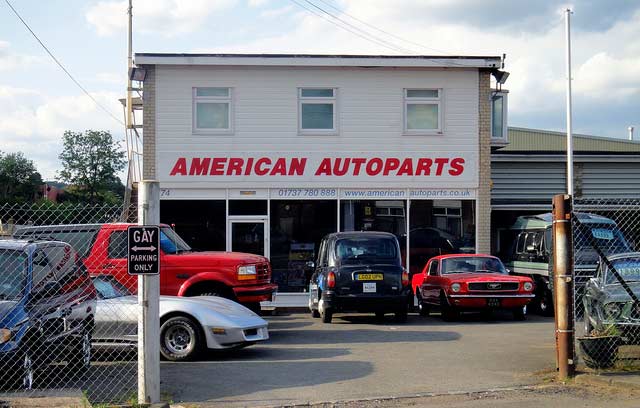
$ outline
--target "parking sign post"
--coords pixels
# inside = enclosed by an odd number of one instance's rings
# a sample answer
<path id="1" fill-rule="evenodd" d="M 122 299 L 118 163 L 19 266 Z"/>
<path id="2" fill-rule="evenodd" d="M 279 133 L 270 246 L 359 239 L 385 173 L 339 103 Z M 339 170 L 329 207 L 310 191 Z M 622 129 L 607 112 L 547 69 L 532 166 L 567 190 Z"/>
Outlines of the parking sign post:
<path id="1" fill-rule="evenodd" d="M 139 306 L 138 321 L 138 403 L 159 403 L 160 395 L 160 356 L 159 343 L 160 339 L 159 326 L 159 274 L 138 274 L 138 302 Z M 156 226 L 159 224 L 159 208 L 160 190 L 158 181 L 140 181 L 138 194 L 138 225 Z M 147 242 L 141 242 L 142 245 L 138 245 L 138 251 L 151 252 L 150 247 L 155 246 Z M 139 249 L 145 245 L 149 248 Z"/>

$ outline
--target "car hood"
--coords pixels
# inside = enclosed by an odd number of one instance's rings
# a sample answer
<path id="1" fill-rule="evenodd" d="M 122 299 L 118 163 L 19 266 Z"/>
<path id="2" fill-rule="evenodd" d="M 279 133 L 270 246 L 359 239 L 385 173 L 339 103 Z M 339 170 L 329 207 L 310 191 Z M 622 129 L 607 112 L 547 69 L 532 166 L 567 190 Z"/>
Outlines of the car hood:
<path id="1" fill-rule="evenodd" d="M 454 281 L 479 282 L 495 281 L 498 282 L 519 282 L 527 280 L 531 280 L 528 278 L 504 274 L 492 273 L 456 273 L 452 274 L 446 274 L 442 277 Z"/>
<path id="2" fill-rule="evenodd" d="M 207 265 L 228 265 L 267 263 L 268 259 L 262 256 L 253 254 L 238 252 L 210 251 L 203 251 L 201 252 L 186 252 L 170 256 L 178 256 L 182 260 L 206 264 Z"/>
<path id="3" fill-rule="evenodd" d="M 623 285 L 619 284 L 611 284 L 604 286 L 603 291 L 608 301 L 627 301 L 631 300 L 629 295 L 622 286 Z M 632 282 L 627 284 L 636 296 L 640 297 L 640 282 Z"/>
<path id="4" fill-rule="evenodd" d="M 163 312 L 163 306 L 171 307 L 170 305 L 188 304 L 200 308 L 215 312 L 228 317 L 242 317 L 259 316 L 240 304 L 228 299 L 220 297 L 212 296 L 180 297 L 174 296 L 160 296 L 161 306 L 161 312 Z"/>

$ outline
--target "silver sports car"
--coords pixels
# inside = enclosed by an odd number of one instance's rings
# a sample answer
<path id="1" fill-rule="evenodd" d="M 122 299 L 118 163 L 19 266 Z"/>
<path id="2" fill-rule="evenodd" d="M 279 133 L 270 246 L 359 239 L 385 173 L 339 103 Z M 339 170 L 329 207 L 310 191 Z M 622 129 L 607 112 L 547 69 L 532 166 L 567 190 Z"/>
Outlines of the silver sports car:
<path id="1" fill-rule="evenodd" d="M 162 356 L 171 361 L 191 360 L 206 348 L 215 349 L 241 348 L 269 338 L 267 322 L 256 314 L 238 303 L 219 297 L 190 297 L 160 296 L 160 348 Z M 92 343 L 96 348 L 134 348 L 137 344 L 137 296 L 133 295 L 110 275 L 102 275 L 92 278 L 98 294 L 97 308 Z"/>

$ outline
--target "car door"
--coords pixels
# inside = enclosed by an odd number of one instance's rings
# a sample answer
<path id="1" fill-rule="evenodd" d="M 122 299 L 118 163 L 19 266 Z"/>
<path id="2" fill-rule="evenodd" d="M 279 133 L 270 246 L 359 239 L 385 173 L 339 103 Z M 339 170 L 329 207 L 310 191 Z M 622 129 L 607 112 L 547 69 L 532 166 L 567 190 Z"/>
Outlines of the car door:
<path id="1" fill-rule="evenodd" d="M 327 239 L 323 239 L 320 244 L 317 261 L 310 281 L 310 285 L 309 290 L 312 303 L 316 304 L 319 300 L 319 295 L 320 283 L 322 279 L 323 272 L 327 264 L 326 253 Z"/>
<path id="2" fill-rule="evenodd" d="M 440 289 L 438 277 L 438 273 L 440 262 L 436 259 L 432 259 L 429 264 L 425 278 L 423 282 L 422 287 L 423 299 L 425 303 L 435 304 L 439 303 L 439 289 Z"/>
<path id="3" fill-rule="evenodd" d="M 137 278 L 128 274 L 127 267 L 128 243 L 127 229 L 118 230 L 112 229 L 107 231 L 107 235 L 105 239 L 107 243 L 106 248 L 106 258 L 102 268 L 102 274 L 111 275 L 119 282 L 126 287 L 133 293 L 137 293 Z"/>
<path id="4" fill-rule="evenodd" d="M 63 334 L 65 330 L 65 318 L 71 314 L 72 310 L 62 299 L 60 295 L 60 286 L 56 279 L 47 256 L 43 249 L 39 248 L 33 253 L 32 270 L 32 287 L 28 306 L 30 314 L 30 319 L 35 322 L 40 320 L 41 326 L 41 333 L 45 342 L 53 341 L 53 339 Z"/>

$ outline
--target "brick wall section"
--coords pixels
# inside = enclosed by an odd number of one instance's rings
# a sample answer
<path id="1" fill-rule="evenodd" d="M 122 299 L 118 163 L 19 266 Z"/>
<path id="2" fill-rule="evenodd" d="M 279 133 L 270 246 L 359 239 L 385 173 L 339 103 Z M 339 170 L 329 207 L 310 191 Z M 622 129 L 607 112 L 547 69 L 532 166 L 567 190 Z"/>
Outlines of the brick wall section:
<path id="1" fill-rule="evenodd" d="M 491 249 L 491 103 L 490 72 L 486 71 L 480 70 L 479 77 L 479 167 L 479 181 L 477 217 L 476 227 L 477 229 L 477 237 L 476 250 L 480 253 L 490 253 Z"/>
<path id="2" fill-rule="evenodd" d="M 154 66 L 144 66 L 147 72 L 144 83 L 143 102 L 143 180 L 154 180 L 157 178 L 156 171 L 156 119 L 155 117 L 156 111 L 155 107 L 156 103 L 156 78 Z"/>

